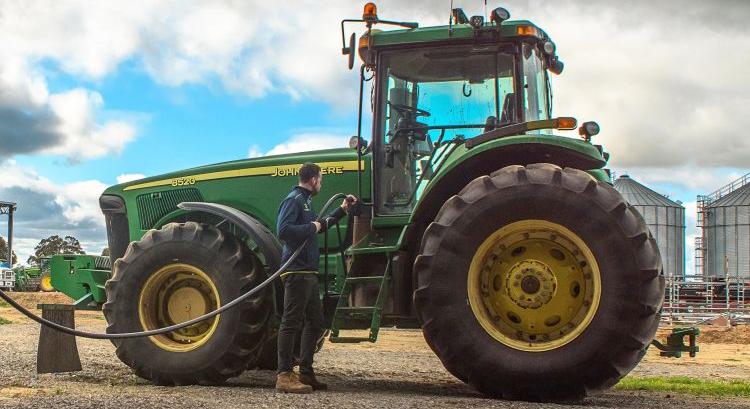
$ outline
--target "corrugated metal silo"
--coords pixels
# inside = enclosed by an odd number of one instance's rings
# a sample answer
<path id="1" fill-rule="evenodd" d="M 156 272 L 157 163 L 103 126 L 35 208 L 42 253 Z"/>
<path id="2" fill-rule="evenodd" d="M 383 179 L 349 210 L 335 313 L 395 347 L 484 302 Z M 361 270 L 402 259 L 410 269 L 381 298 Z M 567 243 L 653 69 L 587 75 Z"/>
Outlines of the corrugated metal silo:
<path id="1" fill-rule="evenodd" d="M 708 204 L 705 213 L 705 236 L 706 258 L 705 271 L 707 276 L 723 278 L 728 277 L 750 278 L 750 182 L 731 192 Z"/>
<path id="2" fill-rule="evenodd" d="M 684 207 L 678 202 L 673 201 L 634 180 L 627 175 L 623 175 L 614 182 L 614 186 L 626 200 L 640 212 L 657 242 L 662 258 L 665 275 L 675 277 L 683 277 L 685 270 L 684 260 L 685 242 L 685 222 Z"/>

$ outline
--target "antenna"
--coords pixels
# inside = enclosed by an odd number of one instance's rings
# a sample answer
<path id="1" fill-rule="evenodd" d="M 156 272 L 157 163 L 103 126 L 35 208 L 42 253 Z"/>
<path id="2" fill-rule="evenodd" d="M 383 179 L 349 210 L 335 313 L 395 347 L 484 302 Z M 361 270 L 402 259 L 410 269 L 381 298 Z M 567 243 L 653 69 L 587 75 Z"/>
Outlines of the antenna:
<path id="1" fill-rule="evenodd" d="M 449 36 L 452 36 L 452 31 L 453 13 L 453 0 L 450 0 L 450 4 L 449 23 Z"/>

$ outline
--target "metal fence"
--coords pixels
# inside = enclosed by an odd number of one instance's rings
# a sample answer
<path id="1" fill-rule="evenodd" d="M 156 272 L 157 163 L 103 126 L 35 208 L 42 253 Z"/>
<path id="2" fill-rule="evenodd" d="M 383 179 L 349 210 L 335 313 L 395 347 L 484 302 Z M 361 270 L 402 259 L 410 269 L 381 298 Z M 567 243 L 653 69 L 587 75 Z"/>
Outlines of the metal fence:
<path id="1" fill-rule="evenodd" d="M 721 317 L 725 317 L 733 323 L 740 324 L 750 323 L 750 280 L 738 277 L 726 277 L 722 279 L 707 280 L 702 278 L 689 279 L 667 277 L 665 296 L 662 313 L 662 321 L 672 324 L 697 324 L 706 323 Z"/>

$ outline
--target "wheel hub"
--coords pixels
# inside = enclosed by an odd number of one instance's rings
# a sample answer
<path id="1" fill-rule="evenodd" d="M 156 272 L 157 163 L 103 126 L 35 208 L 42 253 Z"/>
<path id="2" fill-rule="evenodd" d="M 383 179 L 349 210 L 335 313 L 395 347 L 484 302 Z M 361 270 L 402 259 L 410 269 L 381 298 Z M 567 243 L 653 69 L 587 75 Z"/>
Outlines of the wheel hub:
<path id="1" fill-rule="evenodd" d="M 597 262 L 588 246 L 578 235 L 561 225 L 542 220 L 524 220 L 507 225 L 490 234 L 478 248 L 471 262 L 468 277 L 468 293 L 469 303 L 479 323 L 496 340 L 515 349 L 534 352 L 555 349 L 573 340 L 585 330 L 595 315 L 601 293 L 601 279 Z"/>
<path id="2" fill-rule="evenodd" d="M 197 267 L 185 264 L 170 264 L 153 273 L 146 282 L 141 291 L 139 306 L 139 315 L 143 329 L 152 329 L 164 327 L 184 322 L 216 309 L 220 306 L 218 291 L 211 278 L 204 272 Z M 163 335 L 149 337 L 156 345 L 165 350 L 175 352 L 184 352 L 193 350 L 209 340 L 218 325 L 218 316 Z"/>
<path id="3" fill-rule="evenodd" d="M 508 270 L 506 277 L 506 292 L 516 305 L 522 308 L 530 308 L 535 309 L 539 308 L 550 301 L 556 289 L 557 283 L 556 279 L 552 271 L 548 265 L 538 260 L 524 260 L 517 263 Z"/>
<path id="4" fill-rule="evenodd" d="M 191 287 L 182 287 L 173 292 L 170 296 L 167 305 L 168 316 L 171 321 L 175 323 L 184 322 L 207 313 L 207 301 L 198 289 Z"/>

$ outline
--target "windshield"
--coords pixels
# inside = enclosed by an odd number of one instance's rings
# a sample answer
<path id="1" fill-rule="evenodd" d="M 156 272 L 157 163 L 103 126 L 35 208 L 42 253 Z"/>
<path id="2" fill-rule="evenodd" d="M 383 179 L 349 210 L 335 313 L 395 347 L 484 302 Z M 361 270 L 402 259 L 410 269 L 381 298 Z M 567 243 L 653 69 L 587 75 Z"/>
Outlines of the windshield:
<path id="1" fill-rule="evenodd" d="M 456 138 L 470 138 L 491 129 L 518 121 L 514 89 L 514 59 L 512 54 L 501 52 L 496 48 L 471 48 L 466 46 L 435 49 L 407 50 L 384 53 L 379 64 L 382 68 L 380 77 L 382 142 L 378 154 L 384 166 L 378 166 L 380 190 L 378 210 L 382 214 L 405 213 L 410 211 L 433 171 L 448 154 Z M 422 129 L 431 126 L 444 127 L 440 129 Z"/>

